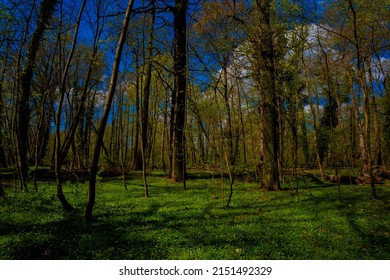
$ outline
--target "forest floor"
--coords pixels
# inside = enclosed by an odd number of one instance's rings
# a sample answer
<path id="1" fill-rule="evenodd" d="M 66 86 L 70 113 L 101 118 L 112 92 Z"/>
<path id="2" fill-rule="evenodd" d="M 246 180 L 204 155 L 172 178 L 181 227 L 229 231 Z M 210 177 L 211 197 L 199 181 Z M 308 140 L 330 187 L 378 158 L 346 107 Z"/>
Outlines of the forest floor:
<path id="1" fill-rule="evenodd" d="M 14 188 L 4 187 L 6 196 L 0 199 L 0 259 L 203 259 L 376 259 L 390 259 L 390 186 L 389 181 L 377 186 L 378 199 L 371 199 L 369 187 L 360 185 L 341 185 L 341 202 L 336 184 L 324 184 L 307 177 L 305 182 L 298 182 L 298 192 L 294 182 L 285 183 L 283 192 L 267 192 L 260 190 L 257 184 L 240 179 L 236 181 L 230 207 L 226 208 L 230 182 L 211 178 L 207 173 L 191 172 L 185 191 L 182 184 L 169 182 L 164 174 L 155 172 L 148 177 L 150 198 L 144 198 L 143 184 L 139 174 L 127 177 L 127 191 L 120 178 L 100 178 L 97 188 L 97 196 L 94 210 L 95 222 L 87 224 L 82 221 L 83 208 L 87 195 L 87 184 L 71 182 L 64 184 L 64 191 L 69 201 L 77 209 L 72 213 L 65 213 L 55 195 L 55 183 L 48 181 L 38 181 L 38 193 L 30 185 L 30 192 L 22 193 Z"/>

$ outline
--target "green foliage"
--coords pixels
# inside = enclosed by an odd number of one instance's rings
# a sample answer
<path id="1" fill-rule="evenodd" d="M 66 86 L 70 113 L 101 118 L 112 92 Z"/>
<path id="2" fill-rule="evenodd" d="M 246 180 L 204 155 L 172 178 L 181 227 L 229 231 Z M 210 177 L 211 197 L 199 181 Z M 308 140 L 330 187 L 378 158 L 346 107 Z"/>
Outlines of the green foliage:
<path id="1" fill-rule="evenodd" d="M 334 133 L 334 129 L 338 126 L 338 120 L 337 113 L 338 107 L 335 101 L 330 97 L 329 103 L 324 107 L 324 111 L 323 115 L 320 120 L 320 125 L 317 132 L 318 134 L 318 141 L 319 153 L 321 162 L 323 162 L 326 155 L 329 149 L 330 142 L 333 137 L 332 133 Z"/>
<path id="2" fill-rule="evenodd" d="M 14 35 L 14 31 L 12 29 L 12 25 L 15 21 L 15 19 L 11 13 L 0 3 L 0 26 L 1 30 L 0 37 L 0 49 L 2 46 L 2 44 L 8 40 L 10 40 L 13 35 Z M 0 59 L 2 54 L 2 52 L 1 51 L 0 54 Z"/>
<path id="3" fill-rule="evenodd" d="M 142 178 L 128 178 L 127 192 L 119 179 L 102 182 L 97 189 L 96 222 L 89 224 L 82 223 L 82 212 L 88 185 L 65 184 L 64 191 L 69 201 L 78 208 L 75 213 L 70 214 L 62 211 L 60 203 L 55 198 L 55 184 L 40 182 L 39 192 L 22 193 L 6 187 L 6 199 L 0 199 L 0 259 L 390 259 L 390 226 L 389 207 L 390 191 L 388 186 L 378 187 L 379 199 L 370 199 L 368 186 L 357 186 L 351 191 L 349 186 L 342 186 L 344 203 L 338 202 L 337 186 L 327 186 L 306 180 L 315 199 L 311 196 L 304 183 L 299 181 L 299 200 L 293 183 L 281 192 L 262 192 L 256 185 L 237 181 L 231 207 L 224 207 L 221 179 L 212 180 L 209 173 L 191 173 L 187 184 L 188 190 L 183 190 L 181 184 L 171 183 L 161 174 L 153 174 L 148 178 L 150 195 L 149 199 L 144 198 Z"/>

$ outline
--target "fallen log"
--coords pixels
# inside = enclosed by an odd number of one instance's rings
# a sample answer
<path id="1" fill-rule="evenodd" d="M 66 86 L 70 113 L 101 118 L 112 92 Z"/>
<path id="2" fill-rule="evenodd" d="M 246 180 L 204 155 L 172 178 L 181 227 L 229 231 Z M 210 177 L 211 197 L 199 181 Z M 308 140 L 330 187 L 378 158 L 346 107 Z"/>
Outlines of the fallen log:
<path id="1" fill-rule="evenodd" d="M 329 177 L 329 181 L 333 183 L 337 183 L 340 181 L 341 184 L 354 184 L 352 185 L 361 184 L 370 184 L 371 180 L 368 172 L 366 171 L 362 172 L 358 175 L 360 176 L 342 176 L 330 175 Z M 375 184 L 379 184 L 383 183 L 383 180 L 390 179 L 390 171 L 386 170 L 386 168 L 382 166 L 375 166 L 373 169 L 373 174 L 374 182 Z"/>

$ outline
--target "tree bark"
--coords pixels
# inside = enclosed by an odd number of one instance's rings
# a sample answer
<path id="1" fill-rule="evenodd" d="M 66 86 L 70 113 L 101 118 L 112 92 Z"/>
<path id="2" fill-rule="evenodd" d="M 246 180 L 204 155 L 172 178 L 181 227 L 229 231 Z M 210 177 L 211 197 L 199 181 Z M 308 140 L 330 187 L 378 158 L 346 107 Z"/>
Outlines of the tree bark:
<path id="1" fill-rule="evenodd" d="M 175 84 L 175 89 L 174 93 L 175 97 L 173 127 L 173 161 L 172 178 L 176 181 L 181 181 L 185 180 L 186 173 L 185 152 L 185 135 L 184 131 L 185 125 L 186 101 L 187 89 L 187 28 L 186 15 L 188 3 L 188 0 L 175 0 L 174 27 L 174 62 Z"/>
<path id="2" fill-rule="evenodd" d="M 261 91 L 260 96 L 262 120 L 263 148 L 262 184 L 265 190 L 280 190 L 279 174 L 278 169 L 278 137 L 277 133 L 278 129 L 277 96 L 276 97 L 275 78 L 274 53 L 271 22 L 271 0 L 256 0 L 259 19 L 259 32 L 256 47 L 258 63 L 258 80 Z"/>

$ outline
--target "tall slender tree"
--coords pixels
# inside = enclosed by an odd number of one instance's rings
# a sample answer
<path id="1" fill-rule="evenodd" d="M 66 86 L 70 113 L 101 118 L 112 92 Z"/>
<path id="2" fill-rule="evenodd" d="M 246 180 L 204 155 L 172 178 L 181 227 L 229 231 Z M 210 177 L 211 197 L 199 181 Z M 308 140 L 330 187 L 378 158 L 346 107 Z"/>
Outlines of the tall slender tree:
<path id="1" fill-rule="evenodd" d="M 96 179 L 101 149 L 103 145 L 103 140 L 106 127 L 111 107 L 112 102 L 115 94 L 118 77 L 119 68 L 121 60 L 122 53 L 125 42 L 129 24 L 132 10 L 134 4 L 134 0 L 129 0 L 126 11 L 121 30 L 119 38 L 113 65 L 112 70 L 109 87 L 103 113 L 97 132 L 97 137 L 93 153 L 93 158 L 91 166 L 89 179 L 88 198 L 85 208 L 84 217 L 85 222 L 90 222 L 94 219 L 92 213 L 96 195 Z"/>
<path id="2" fill-rule="evenodd" d="M 141 126 L 140 124 L 141 132 L 141 143 L 138 144 L 137 151 L 136 160 L 134 168 L 136 170 L 143 170 L 143 158 L 142 153 L 146 154 L 144 153 L 147 151 L 148 143 L 149 109 L 151 86 L 152 75 L 153 59 L 153 48 L 154 34 L 155 12 L 155 5 L 154 0 L 152 0 L 152 4 L 151 14 L 149 20 L 149 27 L 147 47 L 146 52 L 144 64 L 145 64 L 145 69 L 144 73 L 145 77 L 143 84 L 142 98 L 141 121 Z M 144 150 L 142 152 L 142 146 Z"/>
<path id="3" fill-rule="evenodd" d="M 55 171 L 57 183 L 57 196 L 59 200 L 63 206 L 65 210 L 69 211 L 73 211 L 73 208 L 66 198 L 63 192 L 62 186 L 62 182 L 61 167 L 69 148 L 65 147 L 66 148 L 62 149 L 61 145 L 61 136 L 60 132 L 61 124 L 62 104 L 64 100 L 66 88 L 66 83 L 69 70 L 73 57 L 75 51 L 76 45 L 80 24 L 82 14 L 86 4 L 86 0 L 84 0 L 81 5 L 79 12 L 73 37 L 71 49 L 67 58 L 61 78 L 60 85 L 60 99 L 58 105 L 56 118 L 55 149 Z M 76 125 L 75 123 L 72 127 L 69 138 L 73 138 L 74 134 L 76 130 Z M 80 104 L 79 108 L 83 107 Z M 71 145 L 68 143 L 68 147 Z M 68 141 L 69 139 L 65 140 Z M 84 101 L 81 102 L 84 103 Z"/>

